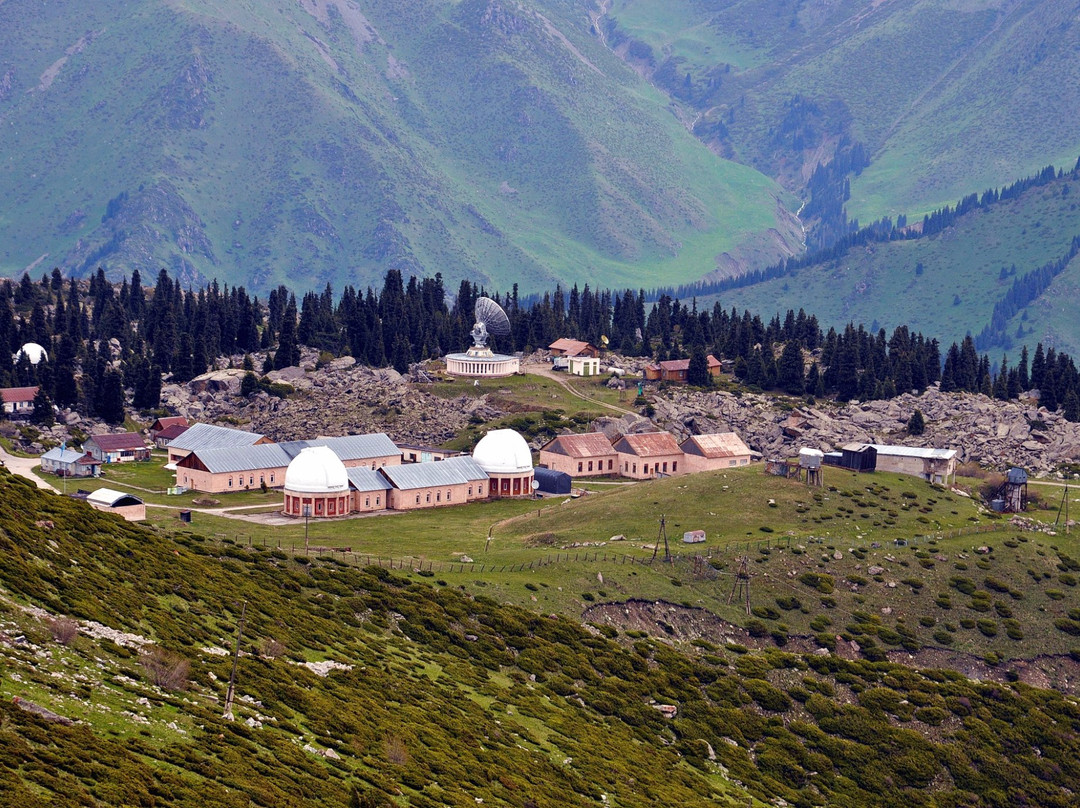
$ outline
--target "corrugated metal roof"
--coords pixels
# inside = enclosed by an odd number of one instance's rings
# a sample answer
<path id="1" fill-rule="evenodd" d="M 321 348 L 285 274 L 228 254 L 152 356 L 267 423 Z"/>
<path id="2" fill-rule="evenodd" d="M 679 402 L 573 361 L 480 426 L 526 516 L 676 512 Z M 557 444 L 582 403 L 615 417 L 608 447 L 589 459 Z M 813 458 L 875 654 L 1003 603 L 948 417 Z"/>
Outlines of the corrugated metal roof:
<path id="1" fill-rule="evenodd" d="M 956 457 L 957 451 L 952 449 L 948 449 L 925 447 L 909 447 L 905 446 L 872 444 L 879 455 L 910 457 L 926 459 L 948 460 Z"/>
<path id="2" fill-rule="evenodd" d="M 350 486 L 360 492 L 383 490 L 388 490 L 392 487 L 385 477 L 375 470 L 361 467 L 355 467 L 346 469 Z"/>
<path id="3" fill-rule="evenodd" d="M 540 450 L 547 451 L 571 457 L 591 457 L 613 455 L 615 451 L 607 437 L 602 432 L 562 435 L 556 437 Z"/>
<path id="4" fill-rule="evenodd" d="M 472 458 L 460 457 L 429 463 L 385 466 L 379 470 L 396 488 L 403 490 L 461 484 L 486 479 L 487 475 Z"/>
<path id="5" fill-rule="evenodd" d="M 87 495 L 86 500 L 90 502 L 111 507 L 115 506 L 127 497 L 135 501 L 131 503 L 122 503 L 125 504 L 141 504 L 142 500 L 131 494 L 107 488 L 100 488 Z"/>
<path id="6" fill-rule="evenodd" d="M 344 463 L 352 460 L 401 455 L 400 450 L 385 433 L 373 433 L 369 434 L 335 437 L 319 437 L 307 444 L 311 446 L 320 445 L 330 447 Z"/>
<path id="7" fill-rule="evenodd" d="M 63 450 L 58 447 L 43 454 L 40 459 L 60 462 L 65 463 L 74 463 L 84 456 L 82 452 L 70 450 Z"/>
<path id="8" fill-rule="evenodd" d="M 568 338 L 559 338 L 549 346 L 549 350 L 563 352 L 563 355 L 570 356 L 574 356 L 587 349 L 591 348 L 595 349 L 590 343 Z"/>
<path id="9" fill-rule="evenodd" d="M 287 467 L 292 459 L 278 444 L 264 444 L 251 446 L 240 446 L 195 450 L 191 454 L 205 466 L 210 473 L 229 473 L 253 471 L 266 469 Z M 185 458 L 180 465 L 190 462 Z"/>
<path id="10" fill-rule="evenodd" d="M 138 434 L 132 432 L 91 435 L 87 442 L 91 441 L 105 452 L 133 449 L 148 449 L 145 440 Z"/>
<path id="11" fill-rule="evenodd" d="M 627 434 L 615 444 L 616 451 L 632 454 L 643 457 L 683 454 L 671 433 L 665 432 L 654 432 L 652 433 Z"/>
<path id="12" fill-rule="evenodd" d="M 196 423 L 188 428 L 182 435 L 169 442 L 168 447 L 172 449 L 186 450 L 215 449 L 229 447 L 252 446 L 264 437 L 260 434 L 203 423 Z"/>
<path id="13" fill-rule="evenodd" d="M 693 453 L 709 458 L 721 458 L 745 456 L 750 454 L 750 450 L 735 432 L 693 435 L 682 444 L 683 451 L 689 451 L 687 447 L 689 443 L 697 449 Z"/>

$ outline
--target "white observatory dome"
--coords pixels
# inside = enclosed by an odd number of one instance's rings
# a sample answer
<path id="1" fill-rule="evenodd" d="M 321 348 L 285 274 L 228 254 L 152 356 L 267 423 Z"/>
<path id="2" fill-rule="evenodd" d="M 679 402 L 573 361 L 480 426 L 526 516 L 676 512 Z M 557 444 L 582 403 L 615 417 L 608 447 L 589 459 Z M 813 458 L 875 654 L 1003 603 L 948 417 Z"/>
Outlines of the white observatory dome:
<path id="1" fill-rule="evenodd" d="M 345 491 L 348 487 L 348 474 L 343 463 L 328 446 L 316 446 L 303 449 L 290 463 L 286 471 L 284 487 L 287 491 L 299 493 L 325 493 Z"/>
<path id="2" fill-rule="evenodd" d="M 13 356 L 13 361 L 18 362 L 21 356 L 25 354 L 29 362 L 33 365 L 39 364 L 43 359 L 48 361 L 48 354 L 44 347 L 37 343 L 29 342 L 23 345 Z"/>
<path id="3" fill-rule="evenodd" d="M 480 440 L 473 451 L 472 457 L 485 472 L 499 474 L 533 472 L 531 452 L 524 438 L 513 429 L 497 429 L 489 432 Z"/>

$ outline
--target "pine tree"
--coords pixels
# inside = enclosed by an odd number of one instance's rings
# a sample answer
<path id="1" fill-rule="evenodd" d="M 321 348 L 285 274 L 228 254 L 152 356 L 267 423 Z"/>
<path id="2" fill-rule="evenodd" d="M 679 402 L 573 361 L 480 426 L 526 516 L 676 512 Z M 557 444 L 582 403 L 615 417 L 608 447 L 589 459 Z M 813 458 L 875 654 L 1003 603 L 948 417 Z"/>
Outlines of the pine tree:
<path id="1" fill-rule="evenodd" d="M 55 416 L 52 402 L 46 391 L 44 386 L 40 386 L 35 395 L 33 402 L 34 409 L 31 418 L 32 422 L 41 426 L 50 427 L 55 424 Z"/>
<path id="2" fill-rule="evenodd" d="M 916 436 L 924 434 L 925 430 L 925 421 L 920 409 L 915 409 L 907 424 L 907 431 L 909 435 Z"/>
<path id="3" fill-rule="evenodd" d="M 123 423 L 125 415 L 124 406 L 124 393 L 121 375 L 118 371 L 110 369 L 105 372 L 102 380 L 101 393 L 97 406 L 97 414 L 106 422 L 114 425 Z"/>
<path id="4" fill-rule="evenodd" d="M 693 348 L 689 362 L 687 373 L 687 383 L 692 386 L 703 387 L 710 387 L 712 383 L 712 378 L 709 373 L 707 360 L 704 348 L 699 344 Z"/>
<path id="5" fill-rule="evenodd" d="M 806 382 L 804 377 L 803 360 L 802 352 L 797 341 L 793 337 L 786 342 L 778 364 L 778 385 L 789 395 L 798 396 L 804 394 L 806 387 Z"/>

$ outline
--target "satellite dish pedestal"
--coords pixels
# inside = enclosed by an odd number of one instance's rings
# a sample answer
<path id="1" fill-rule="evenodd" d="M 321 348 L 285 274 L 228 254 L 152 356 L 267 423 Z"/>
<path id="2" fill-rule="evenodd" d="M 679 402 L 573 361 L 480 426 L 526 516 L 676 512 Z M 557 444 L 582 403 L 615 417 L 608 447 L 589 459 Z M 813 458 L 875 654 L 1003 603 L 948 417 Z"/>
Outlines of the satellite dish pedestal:
<path id="1" fill-rule="evenodd" d="M 447 371 L 450 375 L 474 378 L 490 377 L 494 378 L 512 375 L 520 371 L 520 360 L 515 356 L 494 353 L 487 343 L 491 336 L 508 336 L 510 332 L 510 325 L 508 317 L 499 304 L 486 296 L 477 299 L 475 310 L 475 322 L 470 334 L 474 344 L 464 353 L 448 354 L 445 358 Z"/>

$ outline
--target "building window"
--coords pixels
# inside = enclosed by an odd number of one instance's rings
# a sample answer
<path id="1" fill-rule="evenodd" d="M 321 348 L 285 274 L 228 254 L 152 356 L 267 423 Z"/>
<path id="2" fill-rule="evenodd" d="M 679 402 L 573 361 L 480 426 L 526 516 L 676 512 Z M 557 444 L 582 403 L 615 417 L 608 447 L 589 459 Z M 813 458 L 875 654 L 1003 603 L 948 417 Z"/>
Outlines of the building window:
<path id="1" fill-rule="evenodd" d="M 332 498 L 329 502 L 329 507 L 328 511 L 329 515 L 336 515 L 336 508 L 337 500 Z"/>
<path id="2" fill-rule="evenodd" d="M 636 474 L 637 472 L 637 466 L 636 462 L 634 463 L 633 464 L 632 473 Z"/>
<path id="3" fill-rule="evenodd" d="M 593 461 L 589 461 L 588 464 L 588 471 L 592 472 L 593 470 Z"/>
<path id="4" fill-rule="evenodd" d="M 233 485 L 233 478 L 230 476 L 228 479 L 228 487 L 230 487 L 230 489 Z"/>
<path id="5" fill-rule="evenodd" d="M 426 495 L 426 500 L 424 500 L 428 503 L 430 503 L 430 493 L 429 491 Z"/>
<path id="6" fill-rule="evenodd" d="M 447 494 L 447 502 L 451 501 L 452 495 L 452 491 L 448 489 Z"/>
<path id="7" fill-rule="evenodd" d="M 365 507 L 370 507 L 370 496 L 369 496 L 365 498 Z"/>
<path id="8" fill-rule="evenodd" d="M 315 501 L 315 510 L 316 514 L 323 514 L 323 499 L 319 499 Z"/>
<path id="9" fill-rule="evenodd" d="M 667 473 L 668 467 L 667 469 L 668 466 L 667 462 L 664 462 L 663 465 L 663 473 Z"/>
<path id="10" fill-rule="evenodd" d="M 441 492 L 437 492 L 436 496 L 436 500 L 437 502 L 441 502 Z"/>
<path id="11" fill-rule="evenodd" d="M 736 464 L 736 460 L 730 460 L 729 462 L 729 466 L 735 466 Z"/>
<path id="12" fill-rule="evenodd" d="M 468 488 L 468 496 L 472 497 L 471 496 L 473 495 L 473 489 L 471 485 Z"/>
<path id="13" fill-rule="evenodd" d="M 275 476 L 273 472 L 271 472 L 270 477 L 270 482 L 273 483 L 274 483 L 275 479 Z"/>
<path id="14" fill-rule="evenodd" d="M 580 474 L 583 470 L 583 464 L 582 462 L 578 462 L 577 466 L 577 470 Z"/>
<path id="15" fill-rule="evenodd" d="M 673 461 L 672 466 L 672 471 L 673 473 L 677 471 L 677 461 Z"/>
<path id="16" fill-rule="evenodd" d="M 421 498 L 419 494 L 417 494 L 416 497 L 416 504 L 419 505 L 421 501 Z"/>
<path id="17" fill-rule="evenodd" d="M 649 472 L 649 465 L 644 463 L 643 468 L 643 474 L 648 474 Z"/>
<path id="18" fill-rule="evenodd" d="M 254 484 L 254 476 L 250 474 L 249 479 L 249 486 L 253 486 Z"/>
<path id="19" fill-rule="evenodd" d="M 613 467 L 613 463 L 612 459 L 608 459 L 607 464 L 607 471 L 611 471 Z"/>
<path id="20" fill-rule="evenodd" d="M 379 506 L 380 504 L 380 499 L 381 499 L 378 495 L 376 498 L 376 506 Z"/>

